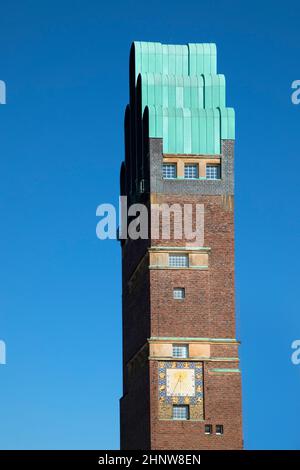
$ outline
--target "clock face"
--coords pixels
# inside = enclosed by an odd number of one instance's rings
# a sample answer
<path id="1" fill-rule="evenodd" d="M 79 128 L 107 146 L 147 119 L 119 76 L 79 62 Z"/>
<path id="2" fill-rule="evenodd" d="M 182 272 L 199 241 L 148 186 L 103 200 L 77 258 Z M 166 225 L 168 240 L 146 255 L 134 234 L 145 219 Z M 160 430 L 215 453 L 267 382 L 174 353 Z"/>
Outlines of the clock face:
<path id="1" fill-rule="evenodd" d="M 195 369 L 181 369 L 166 369 L 166 390 L 167 396 L 175 396 L 179 397 L 190 396 L 195 396 Z"/>
<path id="2" fill-rule="evenodd" d="M 186 404 L 186 403 L 195 405 L 201 403 L 203 400 L 203 365 L 201 362 L 165 361 L 160 361 L 158 369 L 158 379 L 159 399 L 161 403 L 170 404 L 175 403 L 182 404 Z"/>

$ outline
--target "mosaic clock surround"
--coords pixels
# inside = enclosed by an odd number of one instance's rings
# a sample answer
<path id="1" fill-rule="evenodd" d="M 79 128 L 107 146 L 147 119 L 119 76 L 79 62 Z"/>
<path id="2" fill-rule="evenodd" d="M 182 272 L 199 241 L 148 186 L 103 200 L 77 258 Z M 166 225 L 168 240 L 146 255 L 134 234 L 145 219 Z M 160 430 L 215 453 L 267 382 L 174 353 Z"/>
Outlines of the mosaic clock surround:
<path id="1" fill-rule="evenodd" d="M 190 419 L 203 420 L 203 362 L 167 361 L 161 361 L 158 365 L 158 380 L 159 402 L 159 411 L 160 419 L 172 419 L 172 404 L 190 405 Z"/>

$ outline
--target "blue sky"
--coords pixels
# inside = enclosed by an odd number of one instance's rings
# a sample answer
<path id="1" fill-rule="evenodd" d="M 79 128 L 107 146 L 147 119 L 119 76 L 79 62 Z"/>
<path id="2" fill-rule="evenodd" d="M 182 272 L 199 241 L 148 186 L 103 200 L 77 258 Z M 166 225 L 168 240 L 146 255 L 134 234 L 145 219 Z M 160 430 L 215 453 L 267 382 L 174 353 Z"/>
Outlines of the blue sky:
<path id="1" fill-rule="evenodd" d="M 96 207 L 103 202 L 117 203 L 119 188 L 119 168 L 123 155 L 123 112 L 128 99 L 128 57 L 131 40 L 147 40 L 167 43 L 216 42 L 218 49 L 218 70 L 227 76 L 227 105 L 235 107 L 237 127 L 236 152 L 236 294 L 239 331 L 242 341 L 243 399 L 245 446 L 249 449 L 300 449 L 299 405 L 300 367 L 291 364 L 291 341 L 300 338 L 299 317 L 299 136 L 300 106 L 291 105 L 291 82 L 300 78 L 299 53 L 299 2 L 235 1 L 117 1 L 105 3 L 98 1 L 26 0 L 22 1 L 2 1 L 0 7 L 0 78 L 7 84 L 7 105 L 0 107 L 0 209 L 1 213 L 0 336 L 7 344 L 7 366 L 0 366 L 0 449 L 119 448 L 118 400 L 121 395 L 121 298 L 120 248 L 115 241 L 101 241 L 96 238 Z"/>

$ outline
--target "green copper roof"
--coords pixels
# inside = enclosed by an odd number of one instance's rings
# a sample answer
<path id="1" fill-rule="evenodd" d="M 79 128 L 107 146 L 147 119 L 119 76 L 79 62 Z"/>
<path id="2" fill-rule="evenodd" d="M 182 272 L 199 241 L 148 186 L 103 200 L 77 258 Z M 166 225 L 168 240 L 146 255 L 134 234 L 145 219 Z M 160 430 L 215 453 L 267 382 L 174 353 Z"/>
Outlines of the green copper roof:
<path id="1" fill-rule="evenodd" d="M 164 153 L 177 154 L 221 154 L 220 143 L 220 139 L 232 139 L 234 134 L 234 111 L 230 108 L 212 108 L 208 109 L 192 108 L 168 108 L 149 106 L 149 135 L 152 137 L 163 137 L 163 143 Z"/>
<path id="2" fill-rule="evenodd" d="M 202 74 L 216 74 L 216 44 L 205 44 L 167 45 L 159 43 L 147 42 L 134 42 L 135 50 L 135 75 L 137 79 L 139 73 L 149 72 L 160 73 L 165 75 L 192 76 L 198 76 Z"/>
<path id="3" fill-rule="evenodd" d="M 141 73 L 142 93 L 142 102 L 143 106 L 150 105 L 161 105 L 165 107 L 184 108 L 208 108 L 225 107 L 225 79 L 224 75 L 214 75 L 184 76 L 166 75 L 150 73 Z"/>
<path id="4" fill-rule="evenodd" d="M 163 138 L 163 153 L 186 154 L 221 154 L 221 139 L 235 139 L 235 124 L 234 109 L 226 107 L 225 96 L 225 79 L 224 75 L 217 74 L 216 59 L 216 44 L 164 45 L 160 43 L 134 42 L 134 70 L 135 82 L 141 96 L 142 116 L 146 106 L 149 111 L 149 137 L 156 137 Z"/>

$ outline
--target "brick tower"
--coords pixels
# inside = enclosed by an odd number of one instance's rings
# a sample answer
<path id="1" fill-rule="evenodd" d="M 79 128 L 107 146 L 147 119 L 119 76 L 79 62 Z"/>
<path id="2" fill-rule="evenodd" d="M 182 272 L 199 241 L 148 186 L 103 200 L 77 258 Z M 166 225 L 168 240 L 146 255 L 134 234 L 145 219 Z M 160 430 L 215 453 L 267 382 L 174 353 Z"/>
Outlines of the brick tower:
<path id="1" fill-rule="evenodd" d="M 235 324 L 234 259 L 234 172 L 233 165 L 235 117 L 233 109 L 225 106 L 225 77 L 217 73 L 216 60 L 216 46 L 211 44 L 165 45 L 158 43 L 134 42 L 130 54 L 130 102 L 125 111 L 125 161 L 121 166 L 121 195 L 127 196 L 128 207 L 139 202 L 150 209 L 153 204 L 179 205 L 181 209 L 187 204 L 204 206 L 204 244 L 192 245 L 188 239 L 175 237 L 174 222 L 170 239 L 150 235 L 148 239 L 125 239 L 122 227 L 123 382 L 123 395 L 120 403 L 121 449 L 239 449 L 243 448 L 241 409 L 241 382 Z M 175 213 L 171 212 L 171 225 L 175 220 Z M 149 209 L 149 226 L 152 217 Z"/>

